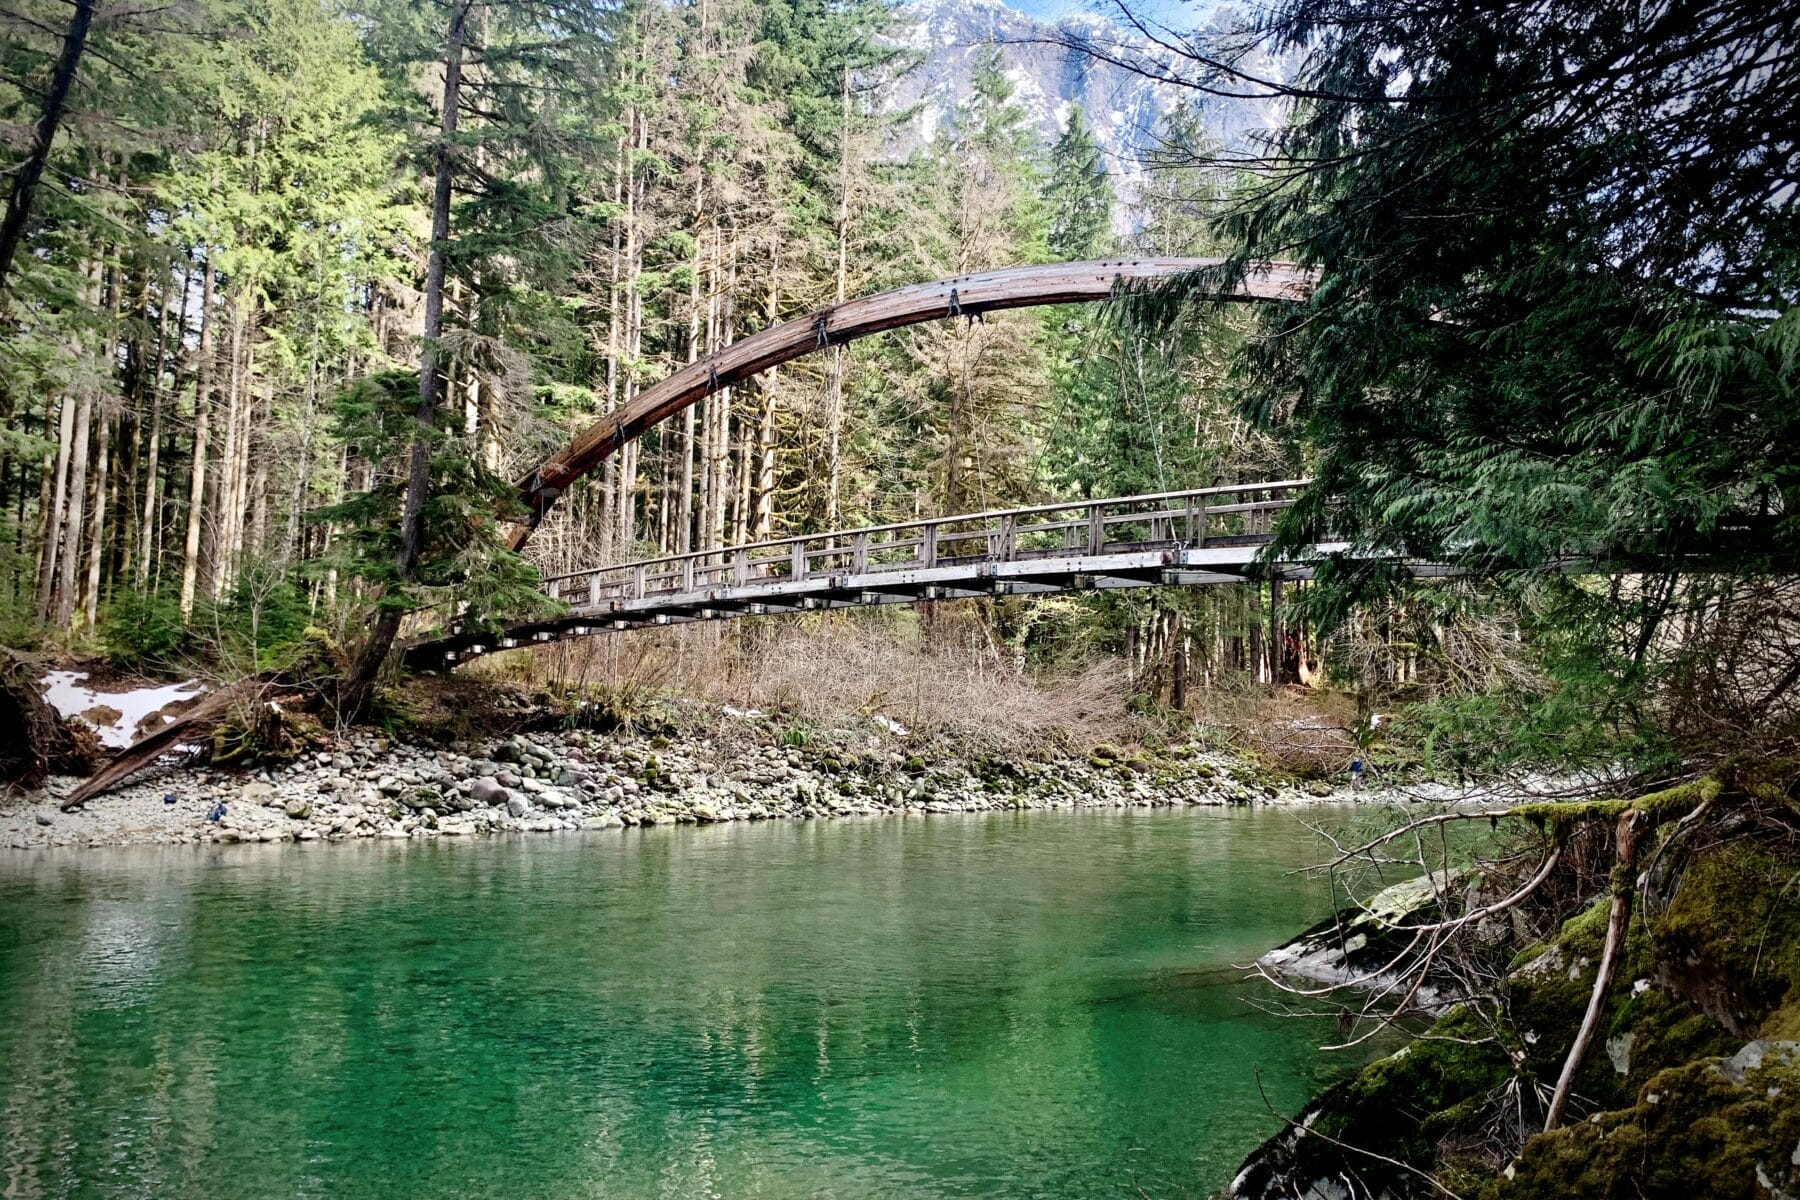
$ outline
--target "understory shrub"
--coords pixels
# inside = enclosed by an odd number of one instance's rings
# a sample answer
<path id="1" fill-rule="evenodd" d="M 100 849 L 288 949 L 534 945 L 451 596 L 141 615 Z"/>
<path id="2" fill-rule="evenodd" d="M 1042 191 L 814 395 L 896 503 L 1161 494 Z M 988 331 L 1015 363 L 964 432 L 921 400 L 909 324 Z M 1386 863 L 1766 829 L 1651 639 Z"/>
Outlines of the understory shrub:
<path id="1" fill-rule="evenodd" d="M 119 666 L 136 668 L 164 666 L 188 652 L 193 646 L 193 635 L 183 620 L 176 600 L 149 592 L 130 590 L 114 597 L 107 606 L 100 625 L 100 633 L 110 659 Z"/>

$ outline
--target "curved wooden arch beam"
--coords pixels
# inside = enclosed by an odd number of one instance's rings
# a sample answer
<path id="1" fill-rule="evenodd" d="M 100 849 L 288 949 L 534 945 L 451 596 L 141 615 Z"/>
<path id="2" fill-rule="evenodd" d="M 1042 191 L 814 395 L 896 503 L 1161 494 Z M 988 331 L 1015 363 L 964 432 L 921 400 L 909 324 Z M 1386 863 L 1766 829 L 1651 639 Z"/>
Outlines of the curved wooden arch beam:
<path id="1" fill-rule="evenodd" d="M 637 395 L 629 404 L 582 431 L 517 484 L 530 517 L 511 537 L 513 549 L 521 547 L 551 506 L 569 486 L 647 430 L 716 391 L 814 351 L 887 330 L 928 321 L 1013 308 L 1106 300 L 1121 282 L 1165 278 L 1222 264 L 1215 258 L 1139 258 L 1014 267 L 918 284 L 851 300 L 763 330 L 688 365 Z M 1310 284 L 1309 272 L 1277 263 L 1253 273 L 1220 299 L 1262 301 L 1301 298 Z"/>

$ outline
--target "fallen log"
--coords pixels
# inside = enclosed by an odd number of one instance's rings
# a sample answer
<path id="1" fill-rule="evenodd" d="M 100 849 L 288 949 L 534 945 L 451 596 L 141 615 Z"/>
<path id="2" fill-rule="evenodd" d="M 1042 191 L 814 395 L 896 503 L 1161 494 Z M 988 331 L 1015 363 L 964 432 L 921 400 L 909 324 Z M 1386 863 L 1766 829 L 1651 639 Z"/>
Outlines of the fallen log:
<path id="1" fill-rule="evenodd" d="M 90 799 L 118 786 L 131 776 L 153 764 L 174 748 L 189 741 L 208 739 L 213 729 L 232 714 L 238 704 L 243 702 L 260 703 L 261 693 L 273 686 L 273 681 L 255 677 L 214 693 L 166 725 L 118 753 L 67 797 L 61 806 L 64 811 L 74 810 Z"/>
<path id="2" fill-rule="evenodd" d="M 276 697 L 301 693 L 309 705 L 317 706 L 330 692 L 329 681 L 342 675 L 341 652 L 323 635 L 309 630 L 306 648 L 289 664 L 240 681 L 215 692 L 166 725 L 118 753 L 63 801 L 63 811 L 74 810 L 90 799 L 116 787 L 182 744 L 193 742 L 210 745 L 213 731 L 233 719 L 252 731 L 267 724 L 262 717 Z"/>

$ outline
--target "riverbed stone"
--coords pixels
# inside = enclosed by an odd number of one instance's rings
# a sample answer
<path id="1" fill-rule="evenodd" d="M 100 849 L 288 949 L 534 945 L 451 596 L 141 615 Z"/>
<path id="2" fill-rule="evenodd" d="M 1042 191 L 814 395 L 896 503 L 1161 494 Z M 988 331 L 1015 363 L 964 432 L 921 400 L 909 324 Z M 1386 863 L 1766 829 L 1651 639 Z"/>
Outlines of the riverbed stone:
<path id="1" fill-rule="evenodd" d="M 529 810 L 528 802 L 519 797 L 513 796 L 504 801 L 504 806 L 509 816 L 516 819 L 524 817 Z"/>
<path id="2" fill-rule="evenodd" d="M 475 803 L 500 806 L 506 805 L 512 798 L 510 791 L 499 780 L 492 776 L 475 779 L 469 794 Z"/>

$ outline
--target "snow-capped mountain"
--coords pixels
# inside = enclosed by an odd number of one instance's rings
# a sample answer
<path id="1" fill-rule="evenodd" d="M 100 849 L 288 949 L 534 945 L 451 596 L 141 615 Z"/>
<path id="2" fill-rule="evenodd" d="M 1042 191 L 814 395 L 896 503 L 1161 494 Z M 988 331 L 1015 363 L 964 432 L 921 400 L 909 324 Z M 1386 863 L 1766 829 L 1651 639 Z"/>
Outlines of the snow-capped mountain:
<path id="1" fill-rule="evenodd" d="M 958 106 L 969 96 L 974 70 L 991 44 L 998 47 L 1018 102 L 1048 144 L 1065 129 L 1071 109 L 1079 107 L 1106 155 L 1119 192 L 1127 202 L 1142 171 L 1141 153 L 1154 146 L 1164 118 L 1183 104 L 1200 104 L 1201 120 L 1212 137 L 1229 150 L 1243 150 L 1257 131 L 1273 127 L 1281 118 L 1281 107 L 1273 100 L 1212 98 L 1176 83 L 1160 82 L 1117 62 L 1145 64 L 1182 78 L 1194 74 L 1194 64 L 1173 58 L 1137 32 L 1095 15 L 1075 15 L 1051 23 L 1024 14 L 997 0 L 913 0 L 900 10 L 911 21 L 895 39 L 923 57 L 919 66 L 901 79 L 889 102 L 894 110 L 919 109 L 906 128 L 901 153 L 938 136 L 951 127 Z M 1206 17 L 1206 33 L 1223 34 L 1239 20 L 1234 10 L 1219 7 Z M 1283 66 L 1257 54 L 1252 69 L 1279 78 Z M 1071 46 L 1070 42 L 1089 44 L 1114 62 L 1102 61 Z"/>

